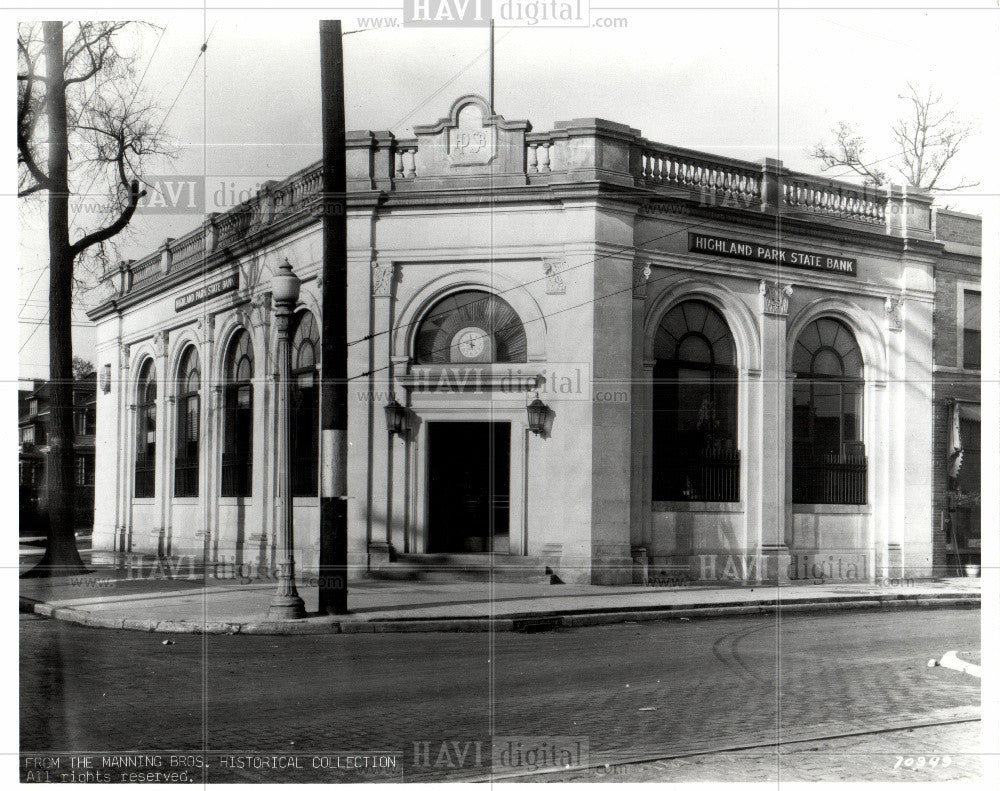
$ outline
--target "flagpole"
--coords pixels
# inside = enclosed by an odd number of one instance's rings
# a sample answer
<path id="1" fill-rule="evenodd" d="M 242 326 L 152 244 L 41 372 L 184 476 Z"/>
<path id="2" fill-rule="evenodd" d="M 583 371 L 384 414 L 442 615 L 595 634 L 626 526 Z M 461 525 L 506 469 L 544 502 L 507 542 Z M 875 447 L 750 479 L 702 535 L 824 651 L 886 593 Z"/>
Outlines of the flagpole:
<path id="1" fill-rule="evenodd" d="M 491 115 L 495 114 L 494 97 L 494 21 L 491 16 L 490 25 L 489 63 L 489 106 Z"/>

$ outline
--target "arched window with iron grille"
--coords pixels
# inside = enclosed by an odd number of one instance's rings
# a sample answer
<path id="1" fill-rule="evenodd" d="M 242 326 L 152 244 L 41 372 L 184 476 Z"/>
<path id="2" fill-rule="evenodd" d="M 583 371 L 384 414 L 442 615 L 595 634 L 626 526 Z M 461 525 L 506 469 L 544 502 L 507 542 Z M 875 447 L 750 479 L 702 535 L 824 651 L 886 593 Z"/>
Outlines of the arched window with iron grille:
<path id="1" fill-rule="evenodd" d="M 864 379 L 862 354 L 853 333 L 845 323 L 833 317 L 821 317 L 806 326 L 795 341 L 792 365 L 795 378 L 793 389 L 793 502 L 815 504 L 867 504 L 867 463 L 863 433 L 863 399 Z"/>
<path id="2" fill-rule="evenodd" d="M 319 390 L 319 370 L 320 334 L 314 315 L 306 310 L 298 315 L 298 322 L 292 339 L 291 404 L 292 496 L 318 496 Z"/>
<path id="3" fill-rule="evenodd" d="M 176 443 L 174 496 L 179 497 L 198 497 L 200 416 L 200 374 L 198 354 L 194 345 L 189 345 L 182 355 L 178 370 L 176 408 Z"/>
<path id="4" fill-rule="evenodd" d="M 136 423 L 135 490 L 133 495 L 137 498 L 151 498 L 155 496 L 156 423 L 156 407 L 157 387 L 154 361 L 150 358 L 143 363 L 140 373 L 137 391 Z"/>
<path id="5" fill-rule="evenodd" d="M 231 341 L 226 358 L 224 394 L 223 439 L 221 495 L 225 497 L 250 497 L 252 493 L 253 409 L 253 354 L 250 336 L 246 330 L 240 330 Z"/>
<path id="6" fill-rule="evenodd" d="M 734 341 L 726 320 L 713 306 L 698 300 L 689 300 L 676 305 L 663 316 L 654 335 L 653 410 L 653 458 L 652 499 L 662 501 L 734 502 L 739 501 L 739 451 L 737 445 L 737 373 Z"/>

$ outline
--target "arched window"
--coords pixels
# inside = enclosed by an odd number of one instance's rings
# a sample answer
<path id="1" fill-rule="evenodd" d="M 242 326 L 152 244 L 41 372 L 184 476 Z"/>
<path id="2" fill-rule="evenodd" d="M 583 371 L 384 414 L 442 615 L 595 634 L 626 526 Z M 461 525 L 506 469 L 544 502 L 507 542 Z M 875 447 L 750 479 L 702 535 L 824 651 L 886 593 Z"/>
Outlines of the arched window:
<path id="1" fill-rule="evenodd" d="M 486 291 L 470 290 L 449 295 L 434 305 L 421 322 L 416 337 L 415 361 L 419 364 L 492 363 L 520 363 L 526 361 L 526 335 L 522 322 L 512 307 L 503 299 Z"/>
<path id="2" fill-rule="evenodd" d="M 135 498 L 151 498 L 155 496 L 156 397 L 157 393 L 156 375 L 154 361 L 150 358 L 144 362 L 140 371 L 137 394 L 136 417 Z"/>
<path id="3" fill-rule="evenodd" d="M 652 496 L 654 500 L 683 501 L 735 502 L 739 500 L 739 452 L 737 446 L 737 379 L 734 341 L 726 321 L 716 309 L 704 302 L 693 300 L 680 303 L 665 314 L 658 327 L 654 338 L 653 429 L 653 467 Z"/>
<path id="4" fill-rule="evenodd" d="M 183 353 L 178 371 L 176 407 L 176 428 L 175 487 L 174 496 L 179 497 L 196 497 L 198 492 L 200 415 L 200 374 L 197 349 L 191 344 Z"/>
<path id="5" fill-rule="evenodd" d="M 252 495 L 253 392 L 253 355 L 250 336 L 246 330 L 241 330 L 232 338 L 226 359 L 225 370 L 223 435 L 222 482 L 221 495 L 227 497 L 248 497 Z"/>
<path id="6" fill-rule="evenodd" d="M 318 368 L 320 347 L 319 327 L 312 313 L 307 311 L 300 314 L 295 332 L 292 339 L 291 408 L 292 496 L 318 496 L 318 448 L 319 426 Z"/>
<path id="7" fill-rule="evenodd" d="M 862 504 L 867 502 L 867 465 L 863 434 L 863 362 L 860 349 L 852 332 L 841 320 L 824 316 L 812 322 L 804 328 L 795 342 L 792 365 L 795 376 L 793 391 L 793 503 Z"/>

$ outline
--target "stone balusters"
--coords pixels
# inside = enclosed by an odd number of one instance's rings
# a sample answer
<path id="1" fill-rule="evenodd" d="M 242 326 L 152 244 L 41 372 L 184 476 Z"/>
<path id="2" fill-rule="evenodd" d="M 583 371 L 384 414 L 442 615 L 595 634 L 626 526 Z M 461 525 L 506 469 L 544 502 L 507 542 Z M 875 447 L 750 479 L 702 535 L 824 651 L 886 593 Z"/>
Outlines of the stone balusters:
<path id="1" fill-rule="evenodd" d="M 528 174 L 537 173 L 547 173 L 553 170 L 551 153 L 553 144 L 549 141 L 532 141 L 527 144 L 527 157 L 526 170 Z"/>
<path id="2" fill-rule="evenodd" d="M 395 153 L 395 160 L 394 177 L 397 179 L 412 179 L 416 177 L 417 161 L 416 163 L 417 146 L 410 144 L 398 144 Z"/>
<path id="3" fill-rule="evenodd" d="M 640 179 L 650 184 L 675 186 L 691 189 L 713 197 L 736 199 L 745 204 L 759 201 L 761 194 L 761 175 L 749 168 L 722 160 L 716 161 L 698 159 L 663 149 L 646 148 L 641 152 L 640 169 Z"/>

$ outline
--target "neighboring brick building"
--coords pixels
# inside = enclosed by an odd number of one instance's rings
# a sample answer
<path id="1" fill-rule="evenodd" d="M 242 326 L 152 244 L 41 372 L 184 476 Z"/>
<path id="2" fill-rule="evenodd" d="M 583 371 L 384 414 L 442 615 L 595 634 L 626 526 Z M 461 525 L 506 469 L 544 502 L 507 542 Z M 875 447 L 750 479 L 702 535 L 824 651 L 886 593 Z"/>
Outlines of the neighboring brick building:
<path id="1" fill-rule="evenodd" d="M 933 544 L 935 573 L 952 575 L 972 572 L 980 563 L 981 484 L 980 445 L 981 406 L 980 376 L 981 296 L 981 217 L 941 209 L 936 212 L 936 238 L 945 245 L 935 270 L 935 302 L 933 348 L 933 417 L 934 421 Z"/>
<path id="2" fill-rule="evenodd" d="M 35 380 L 32 387 L 18 392 L 19 444 L 19 527 L 21 533 L 41 533 L 45 531 L 47 512 L 46 478 L 49 447 L 49 383 L 44 380 Z M 75 381 L 73 391 L 76 462 L 76 527 L 85 529 L 93 527 L 94 483 L 95 460 L 94 441 L 96 422 L 96 372 Z"/>

